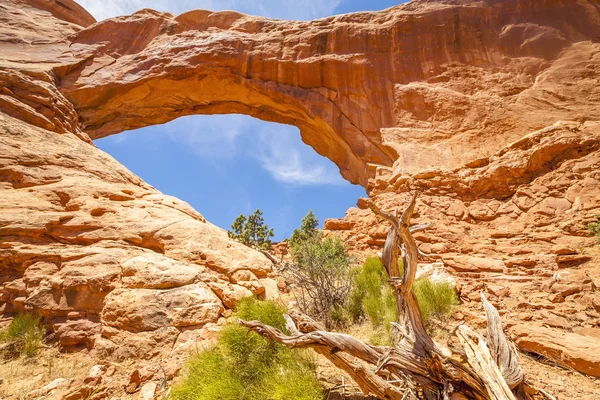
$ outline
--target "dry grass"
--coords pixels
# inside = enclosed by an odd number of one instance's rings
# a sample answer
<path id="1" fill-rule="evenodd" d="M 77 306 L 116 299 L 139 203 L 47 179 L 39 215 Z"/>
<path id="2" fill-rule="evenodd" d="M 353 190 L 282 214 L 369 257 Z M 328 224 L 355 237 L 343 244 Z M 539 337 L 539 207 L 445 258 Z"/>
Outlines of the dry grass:
<path id="1" fill-rule="evenodd" d="M 341 332 L 348 334 L 360 340 L 373 345 L 380 346 L 391 346 L 391 338 L 388 330 L 389 329 L 381 325 L 376 326 L 369 320 L 363 320 L 362 322 L 350 325 Z"/>
<path id="2" fill-rule="evenodd" d="M 0 398 L 4 400 L 11 399 L 25 399 L 28 393 L 45 385 L 58 378 L 64 378 L 68 379 L 82 377 L 87 374 L 91 367 L 99 362 L 98 360 L 89 356 L 86 351 L 72 354 L 62 354 L 55 348 L 49 348 L 43 348 L 33 359 L 21 358 L 5 361 L 0 364 L 0 375 L 1 379 L 0 388 Z"/>

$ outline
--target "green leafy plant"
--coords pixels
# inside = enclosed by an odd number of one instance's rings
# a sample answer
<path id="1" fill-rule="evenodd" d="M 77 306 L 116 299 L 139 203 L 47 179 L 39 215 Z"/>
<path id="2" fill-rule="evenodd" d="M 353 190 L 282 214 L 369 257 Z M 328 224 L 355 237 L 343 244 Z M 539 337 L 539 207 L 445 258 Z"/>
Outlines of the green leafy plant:
<path id="1" fill-rule="evenodd" d="M 391 288 L 387 281 L 387 277 L 383 266 L 378 257 L 372 256 L 367 258 L 363 265 L 355 269 L 353 276 L 354 285 L 349 306 L 349 309 L 354 321 L 358 321 L 365 314 L 374 326 L 378 326 L 383 325 L 389 328 L 389 322 L 397 319 L 396 301 Z"/>
<path id="2" fill-rule="evenodd" d="M 224 327 L 217 345 L 211 349 L 202 351 L 191 357 L 187 362 L 184 377 L 172 388 L 171 397 L 176 400 L 260 400 L 264 399 L 283 400 L 314 400 L 322 398 L 322 389 L 316 378 L 313 364 L 305 353 L 289 349 L 278 344 L 268 342 L 254 332 L 249 332 L 232 321 Z M 260 301 L 253 298 L 241 300 L 237 305 L 234 314 L 235 319 L 257 320 L 285 331 L 284 308 L 271 301 Z"/>
<path id="3" fill-rule="evenodd" d="M 265 224 L 262 211 L 258 209 L 256 211 L 248 216 L 240 214 L 231 226 L 231 230 L 228 231 L 228 236 L 231 238 L 239 241 L 245 245 L 258 249 L 267 250 L 271 247 L 271 239 L 274 235 L 274 231 Z"/>
<path id="4" fill-rule="evenodd" d="M 596 216 L 597 220 L 598 221 L 589 223 L 585 226 L 586 228 L 590 233 L 590 234 L 595 236 L 598 242 L 600 243 L 600 214 Z"/>
<path id="5" fill-rule="evenodd" d="M 302 218 L 301 226 L 293 231 L 292 235 L 289 240 L 290 246 L 291 248 L 295 248 L 305 241 L 314 236 L 318 233 L 318 229 L 317 229 L 319 222 L 318 218 L 314 214 L 312 210 L 308 210 L 310 211 Z"/>
<path id="6" fill-rule="evenodd" d="M 20 356 L 28 358 L 34 357 L 42 347 L 43 341 L 44 331 L 40 324 L 41 317 L 35 315 L 30 313 L 16 315 L 6 329 L 0 333 L 0 347 L 3 357 L 8 358 L 14 358 Z"/>
<path id="7" fill-rule="evenodd" d="M 455 305 L 459 303 L 455 289 L 450 282 L 440 281 L 433 281 L 427 278 L 420 278 L 414 282 L 413 289 L 425 324 L 433 316 L 441 320 L 450 313 Z"/>
<path id="8" fill-rule="evenodd" d="M 324 322 L 328 329 L 345 324 L 349 319 L 347 305 L 352 287 L 351 270 L 351 264 L 352 258 L 340 238 L 330 236 L 326 237 L 321 230 L 317 229 L 318 219 L 310 210 L 302 221 L 301 227 L 295 230 L 290 241 L 290 251 L 294 262 L 284 264 L 282 271 L 287 280 L 295 285 L 296 290 L 294 291 L 300 310 Z"/>

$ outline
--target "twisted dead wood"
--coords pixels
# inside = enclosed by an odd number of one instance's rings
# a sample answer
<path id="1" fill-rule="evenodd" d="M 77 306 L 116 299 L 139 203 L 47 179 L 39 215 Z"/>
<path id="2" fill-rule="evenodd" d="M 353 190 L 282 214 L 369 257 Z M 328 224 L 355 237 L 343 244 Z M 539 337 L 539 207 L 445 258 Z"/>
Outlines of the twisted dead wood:
<path id="1" fill-rule="evenodd" d="M 454 331 L 461 348 L 453 352 L 447 347 L 434 342 L 427 333 L 412 287 L 416 276 L 419 250 L 411 232 L 428 228 L 428 224 L 410 226 L 410 220 L 416 204 L 416 193 L 401 216 L 380 210 L 369 198 L 366 203 L 375 214 L 390 222 L 391 226 L 380 258 L 384 266 L 397 301 L 398 323 L 392 323 L 393 347 L 372 346 L 346 334 L 326 331 L 307 316 L 297 313 L 291 313 L 287 316 L 289 335 L 258 321 L 239 321 L 239 324 L 271 340 L 289 347 L 313 349 L 327 358 L 335 365 L 349 374 L 365 394 L 371 394 L 383 399 L 449 399 L 455 393 L 470 399 L 500 400 L 525 399 L 530 398 L 523 389 L 523 372 L 514 349 L 504 335 L 498 312 L 492 304 L 481 294 L 483 306 L 487 317 L 487 339 L 464 325 L 458 326 Z M 401 258 L 404 268 L 401 274 L 398 262 Z"/>

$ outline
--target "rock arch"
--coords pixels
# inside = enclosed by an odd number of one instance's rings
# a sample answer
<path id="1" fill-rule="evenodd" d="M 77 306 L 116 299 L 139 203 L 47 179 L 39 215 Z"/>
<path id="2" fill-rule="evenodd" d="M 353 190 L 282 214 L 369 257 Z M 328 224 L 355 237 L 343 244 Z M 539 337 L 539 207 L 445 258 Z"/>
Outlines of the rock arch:
<path id="1" fill-rule="evenodd" d="M 368 180 L 383 174 L 413 172 L 432 166 L 452 169 L 491 154 L 527 133 L 568 117 L 555 106 L 547 114 L 538 113 L 539 103 L 532 103 L 547 90 L 536 78 L 545 70 L 548 76 L 561 73 L 551 68 L 561 53 L 593 51 L 573 44 L 599 37 L 600 29 L 597 24 L 598 6 L 586 1 L 551 3 L 538 12 L 535 1 L 512 0 L 507 2 L 434 2 L 416 1 L 377 13 L 355 13 L 306 22 L 272 20 L 231 12 L 191 11 L 178 16 L 144 9 L 130 16 L 101 21 L 72 35 L 69 47 L 77 62 L 55 68 L 61 78 L 60 90 L 75 107 L 82 129 L 94 139 L 125 130 L 164 122 L 187 114 L 244 113 L 261 119 L 299 126 L 304 141 L 337 164 L 346 180 L 368 186 Z M 578 103 L 586 99 L 551 78 L 554 91 L 566 91 Z"/>

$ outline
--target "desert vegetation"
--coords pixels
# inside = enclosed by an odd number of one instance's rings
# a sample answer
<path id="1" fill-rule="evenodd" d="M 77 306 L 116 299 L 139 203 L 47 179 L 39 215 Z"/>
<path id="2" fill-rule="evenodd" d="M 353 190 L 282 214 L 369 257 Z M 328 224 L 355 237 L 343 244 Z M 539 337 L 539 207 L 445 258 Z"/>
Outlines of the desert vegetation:
<path id="1" fill-rule="evenodd" d="M 449 288 L 424 280 L 417 284 L 416 277 L 419 252 L 411 232 L 426 229 L 427 225 L 410 226 L 410 219 L 415 208 L 416 194 L 400 217 L 381 210 L 373 202 L 367 201 L 370 208 L 391 225 L 381 259 L 396 302 L 397 320 L 390 323 L 392 330 L 392 345 L 387 347 L 370 345 L 351 336 L 325 330 L 320 324 L 304 314 L 294 312 L 290 314 L 286 327 L 291 335 L 274 326 L 257 321 L 240 319 L 238 324 L 262 335 L 270 341 L 280 343 L 292 348 L 312 348 L 350 375 L 364 392 L 388 399 L 425 398 L 449 398 L 451 393 L 457 392 L 470 398 L 485 399 L 500 399 L 531 398 L 528 393 L 535 392 L 524 381 L 523 372 L 513 348 L 504 335 L 498 312 L 482 293 L 481 298 L 487 318 L 487 339 L 464 325 L 459 325 L 454 331 L 460 345 L 459 357 L 449 348 L 434 341 L 427 331 L 424 317 L 448 312 L 455 301 L 455 296 Z M 383 302 L 372 300 L 367 294 L 374 293 L 376 288 L 370 289 L 363 283 L 365 294 L 361 301 L 361 309 L 378 320 L 383 319 L 377 311 Z M 378 274 L 370 261 L 369 270 L 363 272 L 365 276 Z M 420 293 L 421 299 L 427 299 L 427 303 L 419 304 L 415 293 Z M 382 279 L 375 280 L 381 288 Z"/>
<path id="2" fill-rule="evenodd" d="M 458 305 L 458 299 L 455 288 L 450 282 L 444 281 L 435 281 L 425 277 L 415 280 L 413 290 L 416 297 L 420 312 L 426 325 L 431 318 L 445 319 L 452 310 L 453 306 Z"/>
<path id="3" fill-rule="evenodd" d="M 40 323 L 42 317 L 29 313 L 25 313 L 16 315 L 6 329 L 0 332 L 0 353 L 4 359 L 9 359 L 18 357 L 33 358 L 39 352 L 43 344 L 44 331 Z"/>
<path id="4" fill-rule="evenodd" d="M 275 400 L 316 400 L 322 398 L 322 389 L 317 379 L 309 353 L 301 350 L 292 350 L 280 344 L 266 341 L 254 332 L 249 332 L 235 323 L 236 319 L 256 320 L 275 327 L 282 332 L 286 332 L 285 308 L 272 301 L 263 301 L 252 298 L 247 298 L 240 301 L 237 305 L 231 321 L 222 329 L 218 343 L 215 347 L 199 351 L 188 360 L 183 377 L 172 389 L 172 398 L 176 400 L 212 400 L 216 399 L 229 400 L 239 399 L 256 400 L 270 399 Z"/>
<path id="5" fill-rule="evenodd" d="M 398 319 L 396 299 L 391 286 L 388 281 L 384 266 L 377 256 L 370 256 L 362 265 L 355 268 L 353 272 L 353 287 L 348 306 L 348 310 L 354 322 L 357 323 L 366 318 L 371 326 L 373 332 L 369 339 L 372 344 L 391 344 L 391 338 L 390 333 L 391 323 Z M 447 281 L 432 280 L 425 276 L 415 280 L 413 289 L 424 323 L 429 332 L 430 320 L 434 319 L 443 322 L 458 303 L 458 296 L 452 283 Z M 398 264 L 399 272 L 404 273 L 401 259 Z"/>
<path id="6" fill-rule="evenodd" d="M 289 241 L 292 261 L 282 263 L 280 270 L 287 280 L 294 285 L 298 306 L 301 311 L 313 316 L 324 323 L 327 328 L 342 327 L 348 320 L 347 308 L 352 286 L 351 274 L 352 268 L 352 258 L 342 241 L 337 237 L 325 237 L 322 231 L 317 228 L 319 219 L 310 211 L 303 219 L 300 227 L 294 231 Z"/>
<path id="7" fill-rule="evenodd" d="M 261 250 L 268 250 L 271 246 L 271 239 L 274 235 L 274 231 L 265 224 L 262 211 L 258 208 L 255 212 L 247 216 L 240 214 L 231 226 L 231 230 L 227 231 L 229 237 L 238 241 L 247 246 Z"/>
<path id="8" fill-rule="evenodd" d="M 280 271 L 293 286 L 293 291 L 299 310 L 323 324 L 328 329 L 344 330 L 350 324 L 367 324 L 364 330 L 372 330 L 368 340 L 374 344 L 391 344 L 390 323 L 397 320 L 397 303 L 383 265 L 378 256 L 370 256 L 361 264 L 355 264 L 356 258 L 348 252 L 343 242 L 336 236 L 325 236 L 322 230 L 318 229 L 319 221 L 313 211 L 309 210 L 298 228 L 294 230 L 288 242 L 292 261 L 283 262 L 280 267 Z M 430 318 L 444 319 L 458 303 L 456 291 L 451 282 L 441 281 L 433 281 L 426 277 L 421 277 L 415 281 L 414 292 L 424 321 L 427 326 Z M 403 261 L 398 259 L 398 270 L 403 274 Z M 260 219 L 259 229 L 267 229 L 264 220 Z M 240 216 L 232 226 L 240 226 Z"/>
<path id="9" fill-rule="evenodd" d="M 591 235 L 595 236 L 599 244 L 600 242 L 600 215 L 596 216 L 597 221 L 588 223 L 586 226 L 586 228 L 590 234 Z"/>

